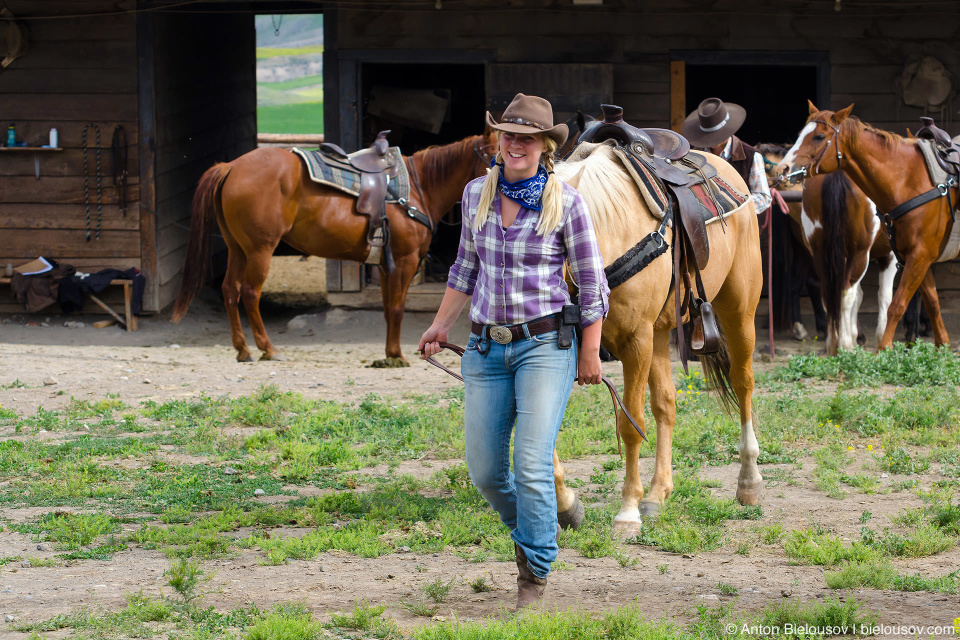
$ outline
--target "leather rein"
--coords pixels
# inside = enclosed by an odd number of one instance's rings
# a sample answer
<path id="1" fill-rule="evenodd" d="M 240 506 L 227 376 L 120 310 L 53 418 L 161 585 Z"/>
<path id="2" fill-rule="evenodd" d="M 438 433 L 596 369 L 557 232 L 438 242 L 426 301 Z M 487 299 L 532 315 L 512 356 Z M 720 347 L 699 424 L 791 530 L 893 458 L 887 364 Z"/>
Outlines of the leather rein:
<path id="1" fill-rule="evenodd" d="M 616 416 L 618 408 L 622 412 L 633 427 L 644 441 L 648 441 L 644 431 L 638 424 L 623 404 L 622 400 L 611 380 L 605 376 L 601 376 L 601 381 L 607 388 L 610 393 L 615 415 Z M 451 370 L 436 360 L 432 357 L 425 358 L 425 362 L 439 368 L 453 377 L 463 382 L 463 377 L 459 374 Z M 464 355 L 465 350 L 460 346 L 440 341 L 439 346 L 443 349 L 447 349 L 452 351 L 461 357 Z M 622 448 L 619 430 L 617 430 L 618 450 L 622 457 Z"/>

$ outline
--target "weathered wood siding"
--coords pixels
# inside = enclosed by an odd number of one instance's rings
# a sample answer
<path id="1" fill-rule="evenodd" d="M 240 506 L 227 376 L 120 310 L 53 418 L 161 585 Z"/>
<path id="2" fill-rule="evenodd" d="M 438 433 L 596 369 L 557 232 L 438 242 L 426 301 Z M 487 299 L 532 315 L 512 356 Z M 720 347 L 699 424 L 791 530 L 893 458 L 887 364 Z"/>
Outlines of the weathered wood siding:
<path id="1" fill-rule="evenodd" d="M 455 11 L 436 10 L 432 4 L 412 6 L 398 3 L 380 13 L 339 9 L 335 21 L 337 46 L 344 50 L 422 49 L 492 51 L 496 62 L 609 63 L 614 65 L 614 100 L 624 108 L 626 117 L 636 125 L 666 127 L 670 124 L 670 69 L 671 51 L 740 51 L 744 52 L 817 51 L 829 52 L 832 91 L 828 108 L 841 108 L 857 102 L 854 113 L 876 126 L 902 132 L 906 126 L 915 126 L 923 110 L 900 106 L 894 84 L 908 55 L 920 53 L 937 57 L 960 79 L 960 17 L 952 7 L 924 5 L 919 15 L 916 3 L 843 5 L 837 13 L 832 3 L 766 0 L 748 5 L 738 2 L 710 3 L 692 0 L 666 3 L 652 0 L 604 0 L 604 5 L 575 7 L 564 1 L 502 2 L 475 1 L 473 12 L 459 2 Z M 960 134 L 960 125 L 952 124 L 950 130 Z M 520 38 L 517 25 L 523 25 Z"/>
<path id="2" fill-rule="evenodd" d="M 216 162 L 229 161 L 256 147 L 256 124 L 255 35 L 253 14 L 164 14 L 156 16 L 153 27 L 154 83 L 155 93 L 157 276 L 159 309 L 175 300 L 186 255 L 193 193 L 201 175 Z M 213 250 L 223 250 L 224 244 L 218 240 Z"/>
<path id="3" fill-rule="evenodd" d="M 132 13 L 97 17 L 33 20 L 29 22 L 29 51 L 0 73 L 0 105 L 5 141 L 6 125 L 15 123 L 18 137 L 32 147 L 47 144 L 50 127 L 58 128 L 60 152 L 40 152 L 40 180 L 35 178 L 34 153 L 0 149 L 0 265 L 19 264 L 43 254 L 84 271 L 112 268 L 140 267 L 137 132 L 138 128 L 136 16 Z M 86 123 L 98 124 L 101 134 L 102 209 L 100 239 L 86 240 L 87 218 L 84 196 L 82 133 Z M 136 1 L 89 2 L 9 0 L 6 5 L 15 16 L 58 16 L 95 11 L 114 11 L 134 8 Z M 112 179 L 111 139 L 116 125 L 123 125 L 127 133 L 129 180 L 127 214 L 122 217 Z M 96 134 L 91 126 L 87 136 L 91 234 L 95 234 L 97 220 L 96 163 Z"/>

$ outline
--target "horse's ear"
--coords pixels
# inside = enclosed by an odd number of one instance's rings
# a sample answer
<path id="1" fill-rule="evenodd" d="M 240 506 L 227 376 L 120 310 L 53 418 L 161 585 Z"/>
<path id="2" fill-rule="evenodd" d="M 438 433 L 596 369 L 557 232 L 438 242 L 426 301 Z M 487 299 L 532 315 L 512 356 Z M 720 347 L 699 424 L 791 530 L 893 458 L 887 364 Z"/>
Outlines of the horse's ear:
<path id="1" fill-rule="evenodd" d="M 906 130 L 906 138 L 911 139 L 915 138 L 914 134 L 911 131 L 909 127 L 907 127 Z"/>
<path id="2" fill-rule="evenodd" d="M 852 102 L 849 106 L 835 113 L 832 119 L 834 123 L 839 125 L 842 122 L 850 115 L 853 109 L 854 105 Z"/>
<path id="3" fill-rule="evenodd" d="M 812 101 L 808 99 L 808 103 L 809 115 L 814 115 L 814 114 L 819 112 L 820 111 Z"/>

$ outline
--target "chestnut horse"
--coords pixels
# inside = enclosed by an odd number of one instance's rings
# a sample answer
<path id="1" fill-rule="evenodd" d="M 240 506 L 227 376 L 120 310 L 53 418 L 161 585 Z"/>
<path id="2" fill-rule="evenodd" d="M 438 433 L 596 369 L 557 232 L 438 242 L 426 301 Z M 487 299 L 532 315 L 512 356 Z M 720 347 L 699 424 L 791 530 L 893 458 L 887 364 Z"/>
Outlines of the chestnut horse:
<path id="1" fill-rule="evenodd" d="M 854 105 L 837 112 L 821 110 L 808 101 L 810 115 L 796 142 L 778 168 L 782 173 L 801 167 L 809 174 L 828 173 L 843 169 L 857 186 L 874 202 L 881 213 L 888 213 L 901 204 L 934 188 L 917 142 L 871 126 L 850 115 Z M 903 270 L 897 290 L 888 309 L 885 329 L 878 343 L 878 351 L 891 346 L 897 325 L 915 291 L 919 288 L 932 325 L 936 345 L 948 344 L 949 340 L 942 318 L 931 267 L 940 256 L 954 222 L 948 201 L 957 202 L 960 195 L 954 187 L 950 198 L 937 198 L 910 211 L 892 223 L 895 234 L 895 249 L 904 260 Z"/>
<path id="2" fill-rule="evenodd" d="M 623 538 L 638 535 L 642 515 L 654 515 L 673 490 L 671 462 L 676 393 L 671 362 L 670 332 L 677 324 L 672 296 L 672 262 L 669 250 L 610 293 L 608 316 L 603 325 L 602 345 L 624 364 L 624 402 L 628 411 L 642 424 L 646 389 L 649 383 L 651 408 L 657 427 L 655 469 L 646 495 L 639 474 L 640 436 L 620 412 L 616 427 L 624 442 L 626 467 L 620 511 L 614 520 L 614 532 Z M 741 436 L 739 448 L 741 465 L 736 496 L 742 504 L 759 504 L 762 480 L 756 463 L 759 452 L 751 414 L 754 379 L 752 365 L 755 342 L 754 320 L 762 285 L 762 269 L 757 218 L 751 198 L 741 207 L 725 217 L 725 224 L 709 224 L 710 259 L 701 276 L 726 339 L 720 353 L 700 358 L 707 376 L 717 384 L 720 397 L 739 409 Z M 605 264 L 610 265 L 661 224 L 649 211 L 636 186 L 608 145 L 600 144 L 586 158 L 556 164 L 556 175 L 577 188 L 586 199 Z M 555 481 L 560 514 L 576 509 L 577 497 L 564 483 L 564 471 L 555 455 Z M 750 190 L 733 167 L 718 157 L 708 156 L 722 179 L 746 195 Z M 673 244 L 672 230 L 666 230 L 667 242 Z"/>
<path id="3" fill-rule="evenodd" d="M 187 259 L 172 319 L 179 322 L 202 285 L 210 250 L 210 236 L 215 218 L 228 249 L 228 262 L 222 288 L 238 362 L 253 360 L 243 335 L 238 306 L 241 299 L 263 360 L 284 359 L 268 338 L 258 307 L 262 288 L 268 274 L 272 254 L 281 240 L 304 254 L 339 260 L 364 261 L 370 250 L 366 240 L 369 218 L 356 214 L 356 197 L 312 181 L 301 157 L 280 148 L 259 148 L 228 163 L 218 163 L 204 173 L 195 192 Z M 460 198 L 466 183 L 486 172 L 496 144 L 491 131 L 482 136 L 474 136 L 443 146 L 431 147 L 404 158 L 413 185 L 409 203 L 429 217 L 435 225 Z M 390 245 L 396 265 L 391 274 L 382 268 L 381 291 L 387 328 L 386 359 L 375 362 L 373 366 L 409 366 L 400 349 L 400 330 L 407 290 L 430 245 L 432 233 L 425 225 L 411 218 L 399 204 L 385 206 L 390 225 Z"/>

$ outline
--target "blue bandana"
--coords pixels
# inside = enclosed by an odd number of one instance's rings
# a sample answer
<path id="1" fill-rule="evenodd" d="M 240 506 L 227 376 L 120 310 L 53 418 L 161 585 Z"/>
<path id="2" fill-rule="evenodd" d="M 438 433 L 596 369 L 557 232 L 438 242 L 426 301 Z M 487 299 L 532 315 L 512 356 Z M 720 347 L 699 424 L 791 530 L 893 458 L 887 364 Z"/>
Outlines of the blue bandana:
<path id="1" fill-rule="evenodd" d="M 503 195 L 518 203 L 528 209 L 540 212 L 542 208 L 542 193 L 548 179 L 548 173 L 542 165 L 539 166 L 536 175 L 531 178 L 511 183 L 506 181 L 503 176 L 503 167 L 501 164 L 499 175 L 498 188 Z"/>

